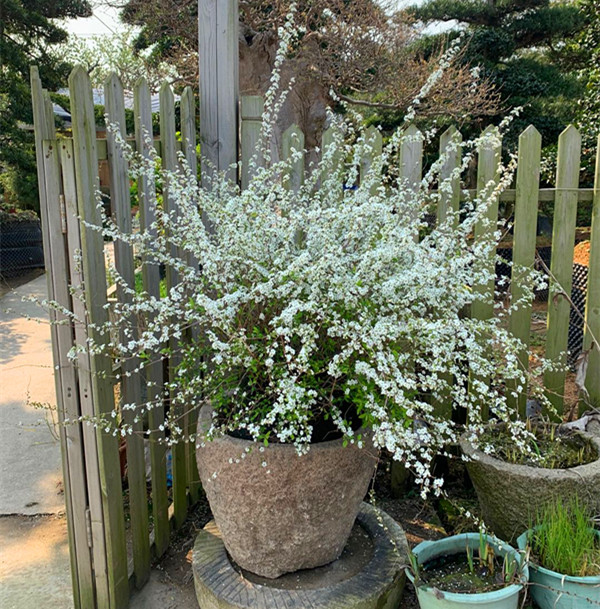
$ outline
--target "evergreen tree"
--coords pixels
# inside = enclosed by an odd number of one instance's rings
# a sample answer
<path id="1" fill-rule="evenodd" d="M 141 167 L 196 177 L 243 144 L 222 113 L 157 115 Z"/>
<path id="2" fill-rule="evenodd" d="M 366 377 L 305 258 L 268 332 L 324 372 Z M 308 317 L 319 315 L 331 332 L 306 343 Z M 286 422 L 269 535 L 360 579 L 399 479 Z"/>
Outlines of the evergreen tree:
<path id="1" fill-rule="evenodd" d="M 458 22 L 446 36 L 455 37 L 461 29 L 467 31 L 470 42 L 466 59 L 481 66 L 485 75 L 491 78 L 498 88 L 504 102 L 504 113 L 509 109 L 524 105 L 524 112 L 514 126 L 521 129 L 532 122 L 542 134 L 546 143 L 554 142 L 568 123 L 575 120 L 577 103 L 583 92 L 583 86 L 577 75 L 578 66 L 572 62 L 578 58 L 568 53 L 568 43 L 585 27 L 585 17 L 576 1 L 564 0 L 427 0 L 423 5 L 411 9 L 416 18 L 425 22 Z M 440 35 L 426 37 L 423 43 L 427 48 L 439 42 Z M 591 5 L 596 4 L 597 0 L 590 0 Z"/>
<path id="2" fill-rule="evenodd" d="M 0 0 L 0 196 L 14 205 L 35 209 L 39 206 L 37 195 L 37 182 L 32 133 L 23 129 L 22 125 L 32 124 L 32 114 L 29 81 L 29 69 L 32 64 L 38 65 L 45 86 L 50 89 L 64 86 L 69 66 L 64 63 L 55 61 L 52 52 L 53 47 L 67 39 L 68 33 L 52 20 L 57 19 L 91 16 L 91 8 L 88 0 Z"/>
<path id="3" fill-rule="evenodd" d="M 591 140 L 596 138 L 600 129 L 600 4 L 595 0 L 582 0 L 581 7 L 586 20 L 586 26 L 583 31 L 576 46 L 583 55 L 584 66 L 582 71 L 586 86 L 586 90 L 581 104 L 580 123 L 584 134 Z"/>

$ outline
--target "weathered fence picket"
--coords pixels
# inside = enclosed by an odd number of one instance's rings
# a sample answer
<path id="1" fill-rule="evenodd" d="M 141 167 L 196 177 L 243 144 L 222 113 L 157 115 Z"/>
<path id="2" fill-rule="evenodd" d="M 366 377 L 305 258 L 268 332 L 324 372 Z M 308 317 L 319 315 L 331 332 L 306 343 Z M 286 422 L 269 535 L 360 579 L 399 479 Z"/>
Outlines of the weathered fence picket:
<path id="1" fill-rule="evenodd" d="M 479 144 L 478 153 L 477 192 L 480 202 L 488 201 L 486 208 L 475 225 L 474 234 L 476 239 L 487 234 L 492 234 L 498 229 L 498 217 L 499 201 L 494 192 L 498 184 L 501 153 L 501 140 L 495 127 L 490 126 L 482 134 L 487 137 Z M 487 284 L 473 285 L 473 291 L 481 297 L 471 304 L 471 316 L 475 319 L 484 320 L 493 317 L 495 281 L 491 279 Z M 488 273 L 494 274 L 496 251 L 494 247 L 487 255 L 476 262 Z M 481 416 L 485 421 L 488 417 L 488 404 L 481 404 Z M 475 377 L 480 382 L 489 383 L 491 379 L 478 377 L 471 376 L 471 382 L 475 382 Z"/>
<path id="2" fill-rule="evenodd" d="M 164 419 L 163 386 L 164 382 L 162 356 L 156 353 L 145 369 L 147 392 L 146 398 L 153 406 L 148 413 L 148 426 L 151 431 L 149 445 L 151 468 L 153 529 L 155 550 L 158 557 L 163 555 L 169 545 L 170 527 L 168 513 L 167 468 L 167 451 L 164 443 L 165 435 L 160 427 Z M 134 112 L 137 149 L 147 163 L 152 163 L 152 117 L 150 91 L 146 79 L 139 79 L 134 90 Z M 156 219 L 156 183 L 145 174 L 138 181 L 138 195 L 141 229 L 152 235 L 157 236 Z M 160 299 L 160 271 L 158 265 L 149 260 L 143 260 L 142 269 L 143 290 L 152 298 Z"/>
<path id="3" fill-rule="evenodd" d="M 96 199 L 99 158 L 109 161 L 111 204 L 115 222 L 124 233 L 132 231 L 130 183 L 127 162 L 110 128 L 106 140 L 96 140 L 91 87 L 86 72 L 76 68 L 69 79 L 74 138 L 55 140 L 49 99 L 34 68 L 32 75 L 36 146 L 46 261 L 49 267 L 49 297 L 73 313 L 73 321 L 51 326 L 60 422 L 109 414 L 116 409 L 138 432 L 126 438 L 131 550 L 132 560 L 128 562 L 121 475 L 117 438 L 91 426 L 74 424 L 60 427 L 73 581 L 76 609 L 122 609 L 128 605 L 130 582 L 141 588 L 149 577 L 151 554 L 161 556 L 167 550 L 172 525 L 180 527 L 200 493 L 193 442 L 172 447 L 172 504 L 167 485 L 167 449 L 163 427 L 167 405 L 186 433 L 194 433 L 197 414 L 165 396 L 165 382 L 174 375 L 180 345 L 171 341 L 169 359 L 158 349 L 143 365 L 137 360 L 113 362 L 106 356 L 77 354 L 75 360 L 67 356 L 72 347 L 91 338 L 99 343 L 104 340 L 93 327 L 107 320 L 107 288 L 101 232 L 90 227 L 100 223 Z M 600 401 L 600 353 L 597 343 L 600 333 L 600 154 L 597 160 L 595 189 L 578 189 L 580 135 L 572 126 L 560 136 L 556 189 L 539 189 L 541 136 L 532 126 L 520 136 L 516 186 L 496 197 L 475 229 L 476 236 L 497 230 L 498 201 L 514 201 L 513 278 L 534 267 L 538 202 L 556 200 L 551 274 L 568 295 L 570 291 L 577 201 L 593 201 L 593 209 L 584 348 L 589 350 L 586 383 L 590 403 Z M 197 178 L 196 109 L 192 89 L 185 89 L 180 101 L 181 144 L 177 140 L 173 89 L 165 83 L 160 90 L 160 140 L 153 139 L 150 91 L 144 78 L 134 86 L 135 139 L 125 132 L 124 93 L 116 75 L 108 77 L 105 88 L 108 119 L 148 165 L 153 165 L 156 151 L 169 172 L 184 168 Z M 462 201 L 493 190 L 498 185 L 501 138 L 485 139 L 479 150 L 477 188 L 461 190 L 462 135 L 453 126 L 440 136 L 440 155 L 444 157 L 435 198 L 437 224 L 443 224 L 451 212 L 455 226 Z M 136 289 L 136 273 L 141 273 L 142 289 L 152 298 L 161 299 L 161 290 L 178 286 L 177 272 L 167 264 L 165 280 L 155 260 L 143 259 L 138 269 L 131 246 L 119 241 L 114 243 L 117 275 L 116 308 L 132 299 L 130 289 Z M 261 131 L 262 98 L 254 96 L 241 99 L 240 183 L 247 188 L 254 174 L 250 161 L 256 153 Z M 282 176 L 284 186 L 295 192 L 303 185 L 306 171 L 303 131 L 295 124 L 285 130 L 276 158 L 293 159 L 288 175 Z M 414 191 L 421 187 L 423 164 L 423 134 L 411 124 L 400 143 L 399 176 Z M 547 356 L 557 360 L 567 345 L 570 303 L 560 294 L 548 303 Z M 145 174 L 137 183 L 140 227 L 158 238 L 156 222 L 157 193 L 155 181 Z M 524 343 L 519 358 L 524 367 L 529 365 L 531 305 L 510 312 L 509 330 Z M 344 155 L 337 148 L 321 180 L 332 185 L 330 193 L 342 199 L 347 178 Z M 381 166 L 382 133 L 373 126 L 364 134 L 371 148 L 358 167 L 361 182 L 367 179 L 368 172 Z M 471 306 L 471 316 L 485 320 L 494 314 L 494 284 L 473 287 L 485 300 Z M 563 409 L 564 371 L 545 375 L 546 388 L 557 410 Z M 148 401 L 154 404 L 143 422 L 122 405 Z M 162 209 L 177 214 L 168 178 L 162 189 Z M 323 132 L 321 149 L 324 155 L 340 135 L 336 125 Z M 449 395 L 432 404 L 438 413 L 453 416 Z M 515 414 L 525 415 L 526 387 L 514 401 Z M 392 471 L 393 484 L 403 484 L 408 472 L 401 465 Z M 171 252 L 197 268 L 199 262 L 182 250 Z M 513 281 L 510 294 L 513 304 L 522 297 L 522 289 Z M 151 483 L 152 519 L 148 512 L 147 467 Z M 478 263 L 493 270 L 495 251 Z M 137 323 L 147 325 L 152 319 L 129 320 L 135 339 Z M 197 330 L 191 327 L 182 340 L 199 340 Z M 382 183 L 376 178 L 367 184 L 374 193 Z M 115 406 L 114 381 L 120 386 L 119 403 Z M 222 171 L 224 160 L 232 155 L 215 155 Z M 53 311 L 52 320 L 62 319 L 60 312 Z M 214 125 L 204 133 L 218 133 Z M 236 122 L 230 117 L 226 132 Z M 221 18 L 231 17 L 224 7 Z M 207 7 L 215 0 L 202 0 Z"/>
<path id="4" fill-rule="evenodd" d="M 367 147 L 363 156 L 360 161 L 359 174 L 361 184 L 365 181 L 369 172 L 373 171 L 377 169 L 381 170 L 380 158 L 382 153 L 383 143 L 381 132 L 374 126 L 370 126 L 365 131 L 364 135 L 365 143 Z M 378 179 L 374 179 L 369 188 L 370 193 L 375 194 L 380 184 L 381 177 L 378 175 Z"/>
<path id="5" fill-rule="evenodd" d="M 439 226 L 445 222 L 449 212 L 453 212 L 453 226 L 457 225 L 459 220 L 458 215 L 461 193 L 460 186 L 460 176 L 457 170 L 460 168 L 462 152 L 461 146 L 462 142 L 462 136 L 458 130 L 452 125 L 441 135 L 439 148 L 440 152 L 440 156 L 443 160 L 443 164 L 440 170 L 439 180 L 440 184 L 439 193 L 439 200 L 437 208 L 437 222 Z"/>
<path id="6" fill-rule="evenodd" d="M 50 311 L 53 358 L 63 473 L 71 565 L 71 575 L 75 608 L 81 609 L 94 602 L 94 585 L 91 558 L 87 535 L 85 470 L 81 429 L 76 426 L 63 426 L 64 419 L 80 416 L 76 400 L 76 384 L 75 371 L 67 356 L 71 341 L 69 325 L 53 323 L 62 320 L 58 312 Z M 46 156 L 42 142 L 54 139 L 54 120 L 48 121 L 47 107 L 37 66 L 31 69 L 32 100 L 34 120 L 37 168 L 40 197 L 44 203 L 50 195 L 55 205 L 59 204 L 59 193 L 48 189 L 47 182 L 56 189 L 58 183 L 56 165 L 52 166 L 50 159 L 54 159 L 56 153 Z M 51 213 L 46 205 L 41 205 L 44 255 L 47 272 L 48 297 L 68 307 L 70 299 L 66 265 L 66 258 L 59 212 L 57 221 L 56 209 Z"/>
<path id="7" fill-rule="evenodd" d="M 160 90 L 160 131 L 163 168 L 168 171 L 171 175 L 178 171 L 178 160 L 175 146 L 176 138 L 174 95 L 169 83 L 163 83 Z M 187 515 L 187 469 L 185 447 L 183 443 L 177 443 L 172 446 L 171 450 L 173 501 L 176 528 L 181 527 Z M 178 339 L 172 337 L 169 342 L 169 380 L 174 381 L 175 372 L 181 361 Z M 163 207 L 165 212 L 173 216 L 177 215 L 177 207 L 171 192 L 171 178 L 167 176 L 163 185 Z M 169 404 L 171 420 L 176 421 L 178 426 L 182 426 L 183 413 L 182 406 L 178 403 L 172 390 Z M 180 280 L 178 273 L 171 265 L 166 264 L 166 287 L 169 292 L 178 285 Z M 171 244 L 170 257 L 181 259 L 183 252 Z"/>
<path id="8" fill-rule="evenodd" d="M 84 424 L 82 431 L 85 450 L 85 464 L 89 502 L 88 513 L 96 588 L 96 596 L 99 602 L 109 603 L 108 570 L 106 563 L 106 551 L 102 492 L 99 475 L 98 436 L 93 427 Z M 67 230 L 67 244 L 70 251 L 82 251 L 76 185 L 73 145 L 72 140 L 60 140 L 63 192 Z M 84 295 L 78 286 L 83 286 L 83 276 L 80 263 L 70 260 L 70 282 L 72 289 L 77 290 L 72 299 L 72 308 L 75 318 L 83 321 L 74 324 L 75 344 L 84 344 L 87 334 L 85 319 Z M 80 415 L 92 419 L 95 414 L 92 389 L 91 366 L 88 353 L 80 352 L 77 355 L 77 377 L 79 389 Z"/>
<path id="9" fill-rule="evenodd" d="M 583 353 L 589 352 L 585 382 L 585 388 L 588 393 L 589 402 L 597 405 L 600 404 L 600 134 L 597 141 L 597 151 L 595 173 L 594 200 L 592 214 L 590 254 L 588 273 L 588 279 L 585 318 L 586 323 L 583 346 Z"/>
<path id="10" fill-rule="evenodd" d="M 82 263 L 89 337 L 98 345 L 106 344 L 108 338 L 100 334 L 96 328 L 107 321 L 106 299 L 107 286 L 103 243 L 101 234 L 90 226 L 101 226 L 100 218 L 96 200 L 96 193 L 99 187 L 97 156 L 95 148 L 96 133 L 91 84 L 87 73 L 82 67 L 76 67 L 69 77 L 77 195 L 79 215 L 83 222 L 81 226 Z M 109 596 L 110 606 L 117 609 L 128 605 L 129 591 L 127 556 L 118 445 L 117 438 L 106 432 L 99 425 L 97 429 L 99 466 L 104 517 Z M 110 416 L 114 409 L 114 397 L 112 381 L 112 364 L 107 354 L 103 353 L 90 356 L 93 397 L 96 416 Z"/>
<path id="11" fill-rule="evenodd" d="M 241 160 L 240 180 L 242 189 L 246 189 L 255 171 L 253 164 L 257 167 L 261 167 L 263 159 L 259 157 L 257 148 L 260 140 L 260 135 L 262 127 L 262 115 L 264 111 L 264 105 L 263 98 L 259 96 L 244 96 L 241 101 L 240 107 L 242 123 L 241 128 L 240 156 Z"/>
<path id="12" fill-rule="evenodd" d="M 131 408 L 121 408 L 123 418 L 126 423 L 132 426 L 134 433 L 126 437 L 126 452 L 128 467 L 128 481 L 134 570 L 136 587 L 141 588 L 149 578 L 150 572 L 149 520 L 148 513 L 143 433 L 143 424 Z M 122 148 L 116 142 L 115 134 L 109 130 L 107 134 L 108 154 L 111 189 L 111 206 L 115 222 L 124 235 L 132 233 L 129 169 L 127 161 L 124 157 Z M 125 287 L 135 292 L 135 273 L 133 247 L 121 240 L 116 240 L 114 244 L 115 267 L 124 284 L 117 282 L 117 295 L 119 303 L 130 304 L 133 299 Z M 126 137 L 124 95 L 122 85 L 117 75 L 112 73 L 105 82 L 106 111 L 110 123 L 118 126 L 121 137 Z M 142 400 L 141 376 L 136 373 L 140 365 L 139 358 L 129 358 L 121 363 L 121 403 L 126 405 L 131 404 L 140 404 Z M 138 340 L 137 320 L 130 320 L 128 322 L 131 334 L 128 338 L 122 329 L 120 340 Z"/>
<path id="13" fill-rule="evenodd" d="M 196 107 L 192 89 L 188 86 L 183 91 L 180 104 L 181 132 L 181 138 L 182 150 L 192 176 L 197 176 L 198 162 L 196 148 Z M 187 477 L 191 503 L 196 503 L 200 497 L 201 486 L 196 462 L 194 442 L 187 442 L 186 449 Z M 198 411 L 192 408 L 186 411 L 184 417 L 184 432 L 187 437 L 196 432 Z M 195 341 L 199 339 L 198 329 L 194 327 L 189 330 L 189 338 Z M 188 257 L 188 263 L 195 268 L 199 268 L 199 262 L 191 253 Z"/>
<path id="14" fill-rule="evenodd" d="M 551 360 L 566 364 L 566 358 L 563 354 L 567 351 L 570 310 L 569 298 L 571 294 L 577 206 L 577 191 L 579 184 L 581 137 L 576 127 L 570 126 L 559 136 L 556 181 L 556 198 L 555 203 L 552 242 L 552 255 L 550 271 L 550 292 L 548 300 L 548 328 L 546 342 L 546 356 Z M 566 371 L 558 369 L 546 372 L 544 376 L 544 385 L 549 399 L 558 413 L 562 413 L 564 404 L 564 391 Z M 563 290 L 565 295 L 557 293 L 557 289 Z"/>
<path id="15" fill-rule="evenodd" d="M 534 268 L 535 258 L 541 150 L 541 134 L 531 125 L 519 137 L 518 164 L 516 179 L 516 198 L 514 210 L 513 250 L 512 259 L 513 263 L 511 289 L 511 305 L 521 301 L 523 295 L 522 279 Z M 529 369 L 529 352 L 532 306 L 531 301 L 510 312 L 509 331 L 525 345 L 518 355 L 522 368 Z M 526 416 L 527 387 L 524 387 L 516 399 L 509 399 L 521 418 Z M 512 392 L 518 389 L 514 386 L 510 386 Z"/>
<path id="16" fill-rule="evenodd" d="M 298 126 L 294 124 L 289 127 L 284 133 L 282 137 L 282 158 L 288 160 L 293 160 L 290 164 L 290 169 L 284 179 L 284 186 L 293 191 L 298 191 L 304 181 L 305 173 L 305 159 L 304 154 L 305 142 L 304 135 Z"/>

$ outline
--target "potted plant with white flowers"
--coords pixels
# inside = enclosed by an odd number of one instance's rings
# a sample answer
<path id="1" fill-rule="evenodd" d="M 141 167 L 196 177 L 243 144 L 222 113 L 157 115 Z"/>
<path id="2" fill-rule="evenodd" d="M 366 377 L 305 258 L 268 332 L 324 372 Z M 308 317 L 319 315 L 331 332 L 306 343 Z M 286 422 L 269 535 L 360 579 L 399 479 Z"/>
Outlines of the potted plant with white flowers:
<path id="1" fill-rule="evenodd" d="M 267 97 L 261 148 L 248 189 L 242 191 L 224 177 L 215 176 L 209 187 L 199 187 L 192 174 L 163 172 L 162 179 L 177 213 L 166 213 L 155 200 L 156 232 L 122 234 L 109 224 L 103 231 L 132 245 L 142 261 L 167 265 L 180 279 L 160 300 L 139 292 L 112 317 L 125 326 L 142 316 L 148 321 L 137 339 L 110 343 L 111 354 L 117 358 L 138 357 L 174 342 L 180 363 L 171 378 L 170 443 L 181 439 L 176 404 L 200 410 L 198 434 L 193 435 L 202 482 L 228 552 L 241 567 L 268 577 L 333 561 L 343 549 L 377 462 L 378 450 L 385 449 L 414 472 L 424 491 L 441 488 L 430 467 L 435 456 L 465 431 L 432 405 L 434 400 L 469 410 L 469 431 L 482 429 L 482 404 L 508 425 L 512 424 L 503 388 L 508 383 L 533 386 L 515 356 L 521 346 L 503 326 L 501 315 L 483 320 L 466 318 L 463 311 L 477 299 L 493 300 L 494 268 L 480 262 L 491 258 L 499 235 L 492 231 L 473 237 L 474 229 L 512 178 L 508 172 L 485 188 L 458 213 L 448 213 L 446 220 L 431 230 L 424 218 L 433 200 L 443 195 L 468 164 L 472 153 L 465 154 L 464 163 L 446 180 L 439 179 L 444 157 L 433 165 L 419 188 L 393 176 L 382 178 L 383 168 L 397 166 L 402 130 L 391 137 L 381 156 L 375 156 L 357 189 L 342 188 L 357 183 L 361 160 L 371 152 L 368 137 L 351 123 L 340 124 L 320 161 L 297 189 L 287 182 L 293 161 L 270 162 L 272 119 L 280 100 L 276 86 Z M 156 161 L 142 161 L 127 151 L 136 176 L 155 179 Z M 489 132 L 465 147 L 465 152 L 495 143 L 495 135 Z M 533 298 L 533 274 L 524 275 L 525 297 Z M 470 384 L 469 375 L 491 380 Z M 438 195 L 430 195 L 431 185 L 438 182 Z M 434 87 L 437 72 L 423 90 Z M 120 336 L 134 336 L 124 326 Z M 348 170 L 337 161 L 346 158 Z M 107 349 L 90 343 L 89 349 Z M 146 412 L 153 404 L 139 406 Z"/>

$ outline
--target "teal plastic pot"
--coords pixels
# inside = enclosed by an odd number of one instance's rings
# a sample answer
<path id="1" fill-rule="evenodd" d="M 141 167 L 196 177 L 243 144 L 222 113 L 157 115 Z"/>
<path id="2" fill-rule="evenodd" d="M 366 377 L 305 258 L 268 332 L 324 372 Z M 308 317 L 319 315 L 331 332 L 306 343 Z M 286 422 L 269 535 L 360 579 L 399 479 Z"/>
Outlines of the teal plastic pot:
<path id="1" fill-rule="evenodd" d="M 526 564 L 523 569 L 521 583 L 513 584 L 501 589 L 489 592 L 469 594 L 463 593 L 446 592 L 415 582 L 415 578 L 410 569 L 406 569 L 406 575 L 415 586 L 417 596 L 421 609 L 459 609 L 467 607 L 482 609 L 517 609 L 520 593 L 527 582 L 528 576 L 528 570 Z M 440 556 L 464 553 L 467 545 L 474 550 L 478 550 L 480 538 L 479 533 L 466 533 L 434 541 L 425 541 L 418 545 L 413 551 L 417 558 L 420 565 Z M 520 565 L 522 556 L 516 550 L 505 543 L 489 535 L 488 541 L 497 556 L 514 555 Z"/>
<path id="2" fill-rule="evenodd" d="M 538 605 L 542 609 L 600 609 L 600 576 L 578 577 L 563 575 L 530 562 L 530 593 L 532 598 Z M 526 531 L 517 540 L 518 547 L 523 550 L 527 547 L 530 531 Z M 600 531 L 596 531 L 596 535 L 600 536 Z"/>

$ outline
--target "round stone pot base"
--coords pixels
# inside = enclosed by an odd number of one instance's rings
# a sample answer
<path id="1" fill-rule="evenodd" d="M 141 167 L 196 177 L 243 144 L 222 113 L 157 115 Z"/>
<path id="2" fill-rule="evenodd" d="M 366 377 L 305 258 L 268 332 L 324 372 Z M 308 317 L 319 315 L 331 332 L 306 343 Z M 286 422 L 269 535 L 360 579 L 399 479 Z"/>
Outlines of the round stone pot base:
<path id="1" fill-rule="evenodd" d="M 216 524 L 212 521 L 198 534 L 193 551 L 193 571 L 198 602 L 202 609 L 339 609 L 394 609 L 399 605 L 405 582 L 404 568 L 407 564 L 408 546 L 404 532 L 400 526 L 383 511 L 363 503 L 347 545 L 339 559 L 325 566 L 288 573 L 275 579 L 268 579 L 243 570 L 233 563 L 227 553 Z"/>

